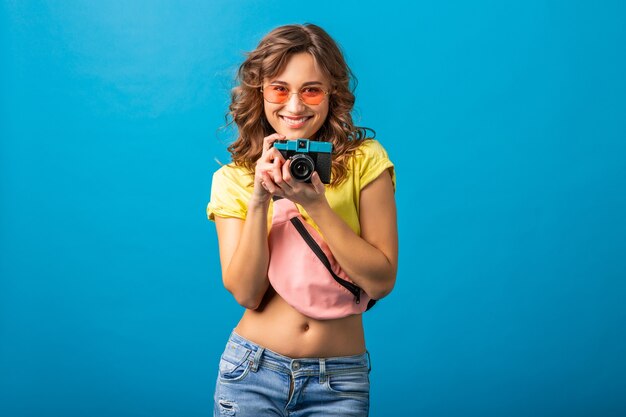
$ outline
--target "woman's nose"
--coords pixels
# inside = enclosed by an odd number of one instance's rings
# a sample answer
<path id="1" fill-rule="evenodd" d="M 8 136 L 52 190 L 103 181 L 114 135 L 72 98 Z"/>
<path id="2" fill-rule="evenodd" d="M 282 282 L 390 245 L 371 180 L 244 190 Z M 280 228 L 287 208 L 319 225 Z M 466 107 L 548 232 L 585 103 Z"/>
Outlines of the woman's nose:
<path id="1" fill-rule="evenodd" d="M 305 107 L 301 100 L 299 96 L 300 95 L 295 93 L 290 95 L 289 99 L 286 104 L 286 108 L 289 112 L 297 114 L 301 112 L 305 109 Z"/>

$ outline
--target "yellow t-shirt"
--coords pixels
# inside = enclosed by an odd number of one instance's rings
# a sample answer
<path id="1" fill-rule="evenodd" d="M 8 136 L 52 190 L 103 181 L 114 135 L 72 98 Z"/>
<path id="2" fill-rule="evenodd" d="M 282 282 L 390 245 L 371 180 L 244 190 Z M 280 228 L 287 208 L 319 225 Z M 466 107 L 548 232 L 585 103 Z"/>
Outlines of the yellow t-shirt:
<path id="1" fill-rule="evenodd" d="M 337 187 L 331 187 L 327 184 L 325 194 L 330 206 L 349 226 L 356 233 L 360 235 L 359 208 L 361 190 L 389 168 L 395 190 L 396 179 L 394 167 L 385 150 L 379 142 L 373 139 L 368 139 L 361 144 L 352 158 L 348 160 L 348 170 L 346 180 Z M 223 166 L 214 173 L 212 183 L 211 198 L 207 208 L 208 219 L 213 220 L 215 216 L 245 219 L 247 212 L 247 204 L 252 194 L 253 175 L 244 168 L 229 164 Z M 303 208 L 297 204 L 298 209 L 306 221 L 319 231 L 317 226 Z M 272 202 L 268 214 L 268 229 L 271 224 L 272 214 Z"/>

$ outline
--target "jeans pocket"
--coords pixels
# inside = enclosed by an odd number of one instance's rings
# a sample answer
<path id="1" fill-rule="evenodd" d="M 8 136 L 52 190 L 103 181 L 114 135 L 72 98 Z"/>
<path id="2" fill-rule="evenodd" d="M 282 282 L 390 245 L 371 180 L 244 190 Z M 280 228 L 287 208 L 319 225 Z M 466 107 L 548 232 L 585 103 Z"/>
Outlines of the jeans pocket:
<path id="1" fill-rule="evenodd" d="M 245 378 L 249 371 L 251 364 L 251 350 L 235 343 L 228 342 L 225 350 L 220 359 L 219 368 L 219 380 L 232 382 L 239 381 Z"/>
<path id="2" fill-rule="evenodd" d="M 339 373 L 328 373 L 324 386 L 330 391 L 341 396 L 346 396 L 369 397 L 370 387 L 369 377 L 367 369 L 363 370 L 357 370 L 347 372 L 345 371 Z"/>

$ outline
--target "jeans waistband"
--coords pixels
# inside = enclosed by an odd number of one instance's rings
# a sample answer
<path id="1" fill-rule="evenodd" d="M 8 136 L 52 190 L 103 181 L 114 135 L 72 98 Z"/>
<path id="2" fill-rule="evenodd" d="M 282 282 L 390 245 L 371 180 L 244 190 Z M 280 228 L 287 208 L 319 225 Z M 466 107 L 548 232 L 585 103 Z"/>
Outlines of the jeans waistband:
<path id="1" fill-rule="evenodd" d="M 229 339 L 229 343 L 234 343 L 244 347 L 251 351 L 250 357 L 252 362 L 252 371 L 256 372 L 259 366 L 265 366 L 281 372 L 314 375 L 334 374 L 361 369 L 368 372 L 371 370 L 370 356 L 368 351 L 362 354 L 349 356 L 330 357 L 322 358 L 313 357 L 307 358 L 293 358 L 280 354 L 255 343 L 241 336 L 233 331 Z"/>

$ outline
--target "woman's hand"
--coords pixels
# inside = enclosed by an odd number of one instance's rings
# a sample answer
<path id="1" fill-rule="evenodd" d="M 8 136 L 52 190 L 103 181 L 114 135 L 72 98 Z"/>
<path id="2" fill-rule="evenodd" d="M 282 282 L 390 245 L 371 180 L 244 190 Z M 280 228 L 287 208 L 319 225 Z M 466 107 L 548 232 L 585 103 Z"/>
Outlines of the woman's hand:
<path id="1" fill-rule="evenodd" d="M 305 183 L 294 180 L 290 172 L 291 160 L 286 161 L 280 152 L 272 146 L 275 141 L 285 139 L 284 135 L 275 133 L 264 138 L 263 143 L 263 151 L 261 157 L 256 161 L 253 197 L 254 201 L 260 203 L 266 203 L 274 194 L 288 199 L 305 207 L 312 203 L 324 201 L 325 197 L 325 190 L 324 185 L 321 181 L 318 174 L 314 172 L 311 178 L 311 183 Z"/>
<path id="2" fill-rule="evenodd" d="M 283 163 L 279 176 L 275 169 L 263 175 L 263 186 L 270 194 L 281 196 L 301 205 L 305 208 L 309 205 L 325 201 L 325 188 L 317 172 L 314 172 L 311 177 L 311 183 L 307 183 L 294 180 L 290 172 L 291 158 Z"/>
<path id="3" fill-rule="evenodd" d="M 263 149 L 261 157 L 257 160 L 255 170 L 254 185 L 252 197 L 257 203 L 266 203 L 271 198 L 272 194 L 264 184 L 273 180 L 266 180 L 265 177 L 281 179 L 282 177 L 281 169 L 285 161 L 283 157 L 277 149 L 273 147 L 273 143 L 278 140 L 283 140 L 286 136 L 276 133 L 266 136 L 263 140 Z"/>

